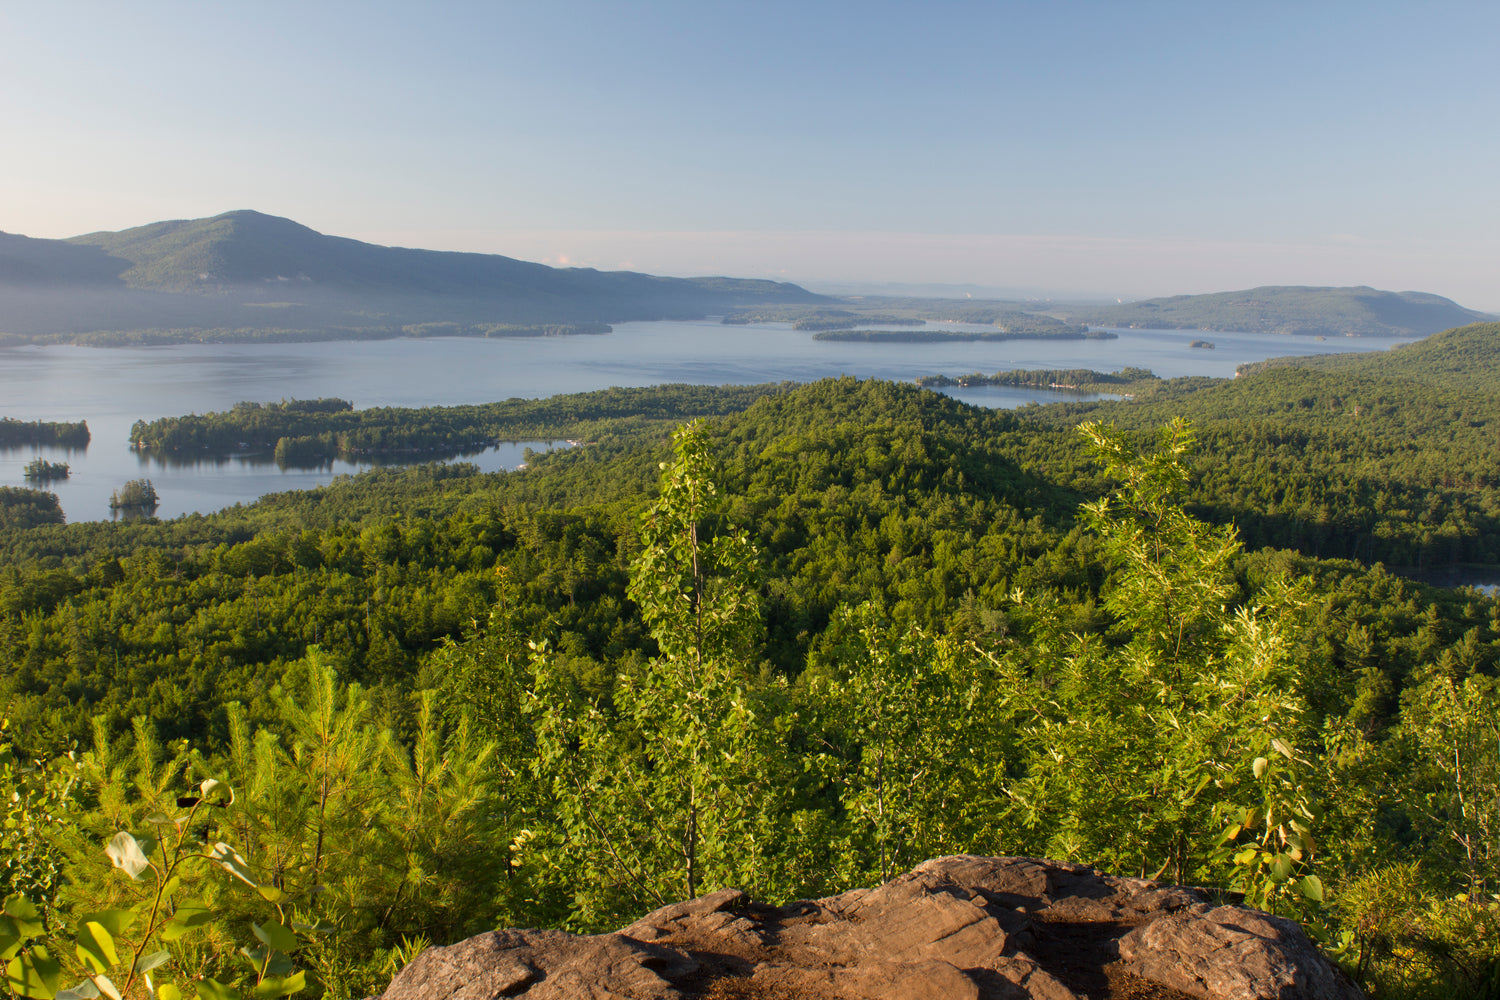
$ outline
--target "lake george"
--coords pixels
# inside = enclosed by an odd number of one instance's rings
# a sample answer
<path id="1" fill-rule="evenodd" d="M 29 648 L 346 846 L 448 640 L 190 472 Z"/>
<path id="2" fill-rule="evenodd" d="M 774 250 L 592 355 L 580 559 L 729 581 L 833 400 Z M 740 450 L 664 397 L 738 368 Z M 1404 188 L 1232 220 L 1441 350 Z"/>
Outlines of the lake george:
<path id="1" fill-rule="evenodd" d="M 1115 340 L 906 343 L 882 344 L 822 341 L 785 323 L 734 327 L 708 320 L 621 323 L 610 334 L 539 338 L 447 338 L 272 344 L 194 344 L 136 348 L 31 346 L 0 348 L 0 416 L 23 420 L 87 421 L 93 440 L 85 451 L 33 447 L 0 450 L 0 485 L 23 486 L 23 467 L 36 456 L 71 464 L 71 478 L 51 483 L 69 521 L 109 519 L 109 495 L 130 479 L 151 478 L 161 499 L 158 517 L 217 510 L 273 492 L 314 487 L 368 466 L 343 462 L 315 469 L 280 469 L 265 456 L 239 456 L 224 461 L 166 462 L 129 448 L 129 429 L 135 421 L 230 409 L 236 402 L 341 397 L 358 407 L 454 405 L 665 383 L 738 384 L 812 380 L 839 375 L 898 380 L 1025 368 L 1149 368 L 1162 377 L 1193 375 L 1232 377 L 1238 364 L 1279 356 L 1387 349 L 1402 339 L 1297 337 L 1168 330 L 1119 330 Z M 1080 397 L 1067 393 L 988 386 L 942 390 L 971 404 L 1004 408 Z M 541 450 L 548 442 L 516 442 L 463 458 L 488 471 L 515 468 L 528 446 Z M 990 331 L 994 328 L 931 322 L 926 329 Z M 1214 342 L 1213 351 L 1188 346 L 1202 338 Z"/>

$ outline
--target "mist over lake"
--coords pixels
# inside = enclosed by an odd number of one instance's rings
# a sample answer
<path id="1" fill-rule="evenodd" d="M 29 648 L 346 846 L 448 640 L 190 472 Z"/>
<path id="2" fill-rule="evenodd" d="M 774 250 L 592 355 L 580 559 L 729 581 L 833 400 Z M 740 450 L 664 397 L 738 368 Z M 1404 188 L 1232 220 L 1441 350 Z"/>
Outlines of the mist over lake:
<path id="1" fill-rule="evenodd" d="M 22 468 L 36 455 L 71 464 L 71 478 L 47 485 L 58 495 L 69 521 L 107 519 L 110 493 L 130 479 L 150 477 L 161 497 L 160 518 L 215 510 L 283 490 L 309 488 L 370 466 L 340 461 L 318 469 L 280 469 L 265 455 L 179 464 L 139 454 L 128 447 L 130 426 L 138 420 L 226 410 L 238 402 L 340 396 L 358 408 L 451 405 L 670 383 L 725 385 L 814 380 L 835 375 L 906 380 L 929 374 L 957 375 L 1021 368 L 1149 368 L 1163 378 L 1191 375 L 1232 377 L 1237 365 L 1284 355 L 1383 350 L 1403 341 L 1349 338 L 1309 338 L 1171 330 L 1117 330 L 1118 339 L 1066 341 L 1030 340 L 878 344 L 819 341 L 787 324 L 729 326 L 709 320 L 619 323 L 611 334 L 566 337 L 405 339 L 277 344 L 182 345 L 111 349 L 59 346 L 0 348 L 0 415 L 24 420 L 87 421 L 93 437 L 86 452 L 36 447 L 0 451 L 0 485 L 22 485 Z M 1077 398 L 1076 394 L 997 386 L 942 390 L 975 405 L 1006 408 Z M 546 448 L 548 442 L 517 442 L 465 457 L 487 471 L 513 468 L 524 460 L 525 447 Z M 934 322 L 927 329 L 989 331 L 994 328 Z M 1189 347 L 1199 339 L 1213 342 L 1213 350 Z"/>

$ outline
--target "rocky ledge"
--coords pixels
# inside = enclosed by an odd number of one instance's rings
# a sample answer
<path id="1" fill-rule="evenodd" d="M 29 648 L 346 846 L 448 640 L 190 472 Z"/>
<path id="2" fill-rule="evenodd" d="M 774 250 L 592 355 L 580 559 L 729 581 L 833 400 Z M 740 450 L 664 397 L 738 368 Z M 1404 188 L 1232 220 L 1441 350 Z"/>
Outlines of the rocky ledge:
<path id="1" fill-rule="evenodd" d="M 1086 866 L 1034 859 L 957 856 L 935 859 L 877 888 L 779 907 L 759 904 L 732 888 L 658 910 L 617 932 L 583 937 L 549 930 L 500 930 L 423 952 L 393 980 L 383 1000 L 486 1000 L 516 996 L 536 1000 L 676 1000 L 682 998 L 804 1000 L 1065 1000 L 1105 998 L 1243 1000 L 1356 1000 L 1362 994 L 1328 963 L 1296 923 L 1244 907 L 1211 904 L 1201 892 L 1139 879 L 1106 876 Z"/>

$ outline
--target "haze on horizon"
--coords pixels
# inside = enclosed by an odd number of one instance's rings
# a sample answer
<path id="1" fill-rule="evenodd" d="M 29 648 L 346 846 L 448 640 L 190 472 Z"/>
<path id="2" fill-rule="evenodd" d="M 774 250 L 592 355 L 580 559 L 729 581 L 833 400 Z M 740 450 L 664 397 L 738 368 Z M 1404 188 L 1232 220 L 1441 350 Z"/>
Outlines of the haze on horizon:
<path id="1" fill-rule="evenodd" d="M 545 4 L 270 2 L 251 7 L 150 1 L 128 7 L 89 3 L 12 5 L 0 13 L 1 231 L 53 238 L 249 208 L 291 218 L 322 232 L 391 245 L 488 252 L 550 263 L 679 275 L 726 274 L 818 283 L 970 284 L 1036 294 L 1144 297 L 1282 284 L 1370 286 L 1444 294 L 1469 307 L 1500 311 L 1500 197 L 1492 173 L 1500 157 L 1500 89 L 1493 85 L 1489 42 L 1500 35 L 1500 8 L 1491 3 L 1265 4 L 1251 8 L 1183 3 L 761 3 L 753 5 L 575 2 Z"/>

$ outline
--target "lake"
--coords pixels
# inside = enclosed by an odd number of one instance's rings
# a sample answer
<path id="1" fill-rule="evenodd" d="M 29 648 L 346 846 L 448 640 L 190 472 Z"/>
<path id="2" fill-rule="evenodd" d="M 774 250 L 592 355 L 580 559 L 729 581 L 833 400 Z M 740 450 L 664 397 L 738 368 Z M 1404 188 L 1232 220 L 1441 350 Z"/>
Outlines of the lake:
<path id="1" fill-rule="evenodd" d="M 130 479 L 151 478 L 161 498 L 158 517 L 208 512 L 274 492 L 312 487 L 367 466 L 347 462 L 316 470 L 280 469 L 260 458 L 172 465 L 134 452 L 127 443 L 134 421 L 224 410 L 239 402 L 340 396 L 358 407 L 451 405 L 665 383 L 734 384 L 813 380 L 839 375 L 905 380 L 928 374 L 958 375 L 1021 368 L 1149 368 L 1164 378 L 1188 375 L 1232 377 L 1238 364 L 1284 355 L 1381 350 L 1406 341 L 1166 331 L 1120 330 L 1118 340 L 965 342 L 879 344 L 821 341 L 784 323 L 732 327 L 708 320 L 623 323 L 607 335 L 508 339 L 448 338 L 285 344 L 180 345 L 142 348 L 22 347 L 0 349 L 0 415 L 22 420 L 87 421 L 94 437 L 84 453 L 51 448 L 0 450 L 0 485 L 23 485 L 22 469 L 35 455 L 71 463 L 71 479 L 50 484 L 70 521 L 108 519 L 110 494 Z M 942 390 L 969 403 L 1001 408 L 1080 397 L 1076 394 L 987 386 Z M 546 448 L 547 442 L 518 442 L 464 458 L 491 472 L 521 464 L 524 447 Z M 932 323 L 927 329 L 993 330 L 987 327 Z M 1200 338 L 1214 342 L 1214 351 L 1188 346 Z"/>

